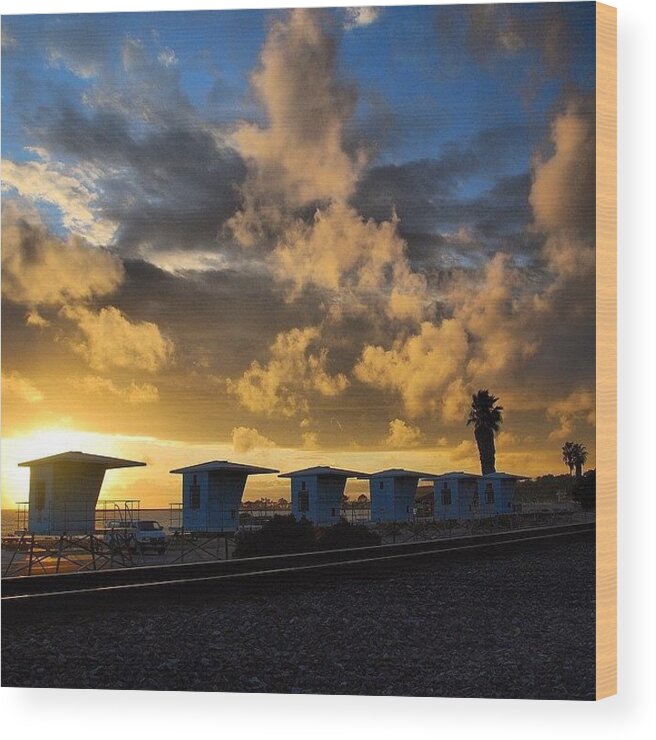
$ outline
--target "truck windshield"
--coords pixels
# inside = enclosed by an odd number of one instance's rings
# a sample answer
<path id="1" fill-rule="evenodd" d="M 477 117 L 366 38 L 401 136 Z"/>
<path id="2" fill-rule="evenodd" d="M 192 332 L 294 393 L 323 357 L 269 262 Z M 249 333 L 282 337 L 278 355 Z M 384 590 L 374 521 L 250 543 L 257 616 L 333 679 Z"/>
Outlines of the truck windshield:
<path id="1" fill-rule="evenodd" d="M 162 526 L 156 521 L 139 521 L 139 529 L 143 531 L 152 531 L 161 530 Z"/>

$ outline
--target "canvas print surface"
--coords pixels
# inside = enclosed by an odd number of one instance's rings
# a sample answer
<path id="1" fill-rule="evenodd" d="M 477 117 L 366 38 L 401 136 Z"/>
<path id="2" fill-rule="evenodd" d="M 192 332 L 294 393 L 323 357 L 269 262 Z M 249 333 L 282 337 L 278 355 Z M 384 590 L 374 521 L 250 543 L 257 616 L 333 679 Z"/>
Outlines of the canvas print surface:
<path id="1" fill-rule="evenodd" d="M 579 3 L 12 16 L 2 17 L 2 683 L 7 686 L 516 698 L 595 698 L 595 215 L 595 3 Z"/>

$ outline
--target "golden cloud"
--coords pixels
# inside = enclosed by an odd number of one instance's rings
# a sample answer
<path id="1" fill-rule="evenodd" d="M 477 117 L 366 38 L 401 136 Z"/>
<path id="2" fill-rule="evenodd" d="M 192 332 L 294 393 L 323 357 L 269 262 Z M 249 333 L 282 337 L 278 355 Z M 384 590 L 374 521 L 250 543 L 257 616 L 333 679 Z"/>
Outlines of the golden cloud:
<path id="1" fill-rule="evenodd" d="M 44 394 L 35 386 L 33 382 L 17 371 L 11 371 L 7 373 L 3 372 L 1 377 L 2 387 L 2 395 L 4 399 L 11 399 L 11 398 L 33 404 L 38 403 L 44 399 Z"/>
<path id="2" fill-rule="evenodd" d="M 243 426 L 232 428 L 232 441 L 233 449 L 238 453 L 245 453 L 251 450 L 256 449 L 272 448 L 276 446 L 275 442 L 263 435 L 259 433 L 257 429 Z"/>
<path id="3" fill-rule="evenodd" d="M 286 231 L 272 254 L 273 273 L 278 281 L 291 283 L 292 288 L 287 298 L 294 301 L 307 285 L 313 285 L 342 295 L 353 296 L 358 303 L 364 301 L 368 305 L 385 302 L 385 311 L 390 318 L 421 320 L 429 303 L 424 275 L 413 273 L 406 256 L 406 242 L 397 235 L 397 219 L 380 223 L 363 219 L 353 208 L 338 202 L 316 212 L 313 221 L 308 224 L 298 218 Z"/>
<path id="4" fill-rule="evenodd" d="M 420 445 L 423 437 L 422 431 L 419 427 L 409 424 L 401 419 L 397 418 L 389 422 L 389 433 L 384 442 L 387 447 L 398 449 L 404 449 L 416 447 Z"/>
<path id="5" fill-rule="evenodd" d="M 440 412 L 444 405 L 446 389 L 460 374 L 468 352 L 468 340 L 463 325 L 456 319 L 446 319 L 438 326 L 428 322 L 422 322 L 419 333 L 406 338 L 397 338 L 389 351 L 380 346 L 366 345 L 354 370 L 355 376 L 361 381 L 382 389 L 395 391 L 401 396 L 406 411 L 412 418 Z"/>
<path id="6" fill-rule="evenodd" d="M 101 394 L 107 396 L 112 396 L 133 404 L 151 403 L 159 401 L 159 391 L 157 387 L 149 383 L 144 383 L 140 384 L 132 382 L 125 386 L 121 386 L 114 383 L 111 379 L 99 376 L 93 376 L 89 375 L 82 378 L 79 382 L 79 384 L 83 391 L 92 394 Z"/>
<path id="7" fill-rule="evenodd" d="M 269 125 L 266 130 L 246 123 L 238 129 L 234 137 L 239 153 L 252 164 L 252 176 L 248 186 L 257 194 L 277 189 L 291 209 L 318 200 L 344 200 L 352 191 L 356 176 L 356 167 L 342 149 L 342 135 L 344 123 L 353 112 L 355 97 L 354 88 L 337 83 L 334 75 L 336 48 L 335 39 L 323 29 L 323 13 L 307 9 L 298 9 L 291 12 L 286 19 L 276 22 L 270 30 L 260 58 L 260 68 L 251 79 L 256 93 L 266 109 Z"/>
<path id="8" fill-rule="evenodd" d="M 70 345 L 76 352 L 84 357 L 92 368 L 102 370 L 113 367 L 145 370 L 152 373 L 166 366 L 173 357 L 173 343 L 161 334 L 158 326 L 151 322 L 133 322 L 117 308 L 112 306 L 105 307 L 96 312 L 82 306 L 64 307 L 62 314 L 67 318 L 76 323 L 83 337 L 81 341 L 70 340 Z"/>
<path id="9" fill-rule="evenodd" d="M 280 413 L 284 416 L 293 416 L 300 413 L 307 413 L 309 408 L 308 395 L 315 393 L 324 396 L 336 396 L 345 390 L 349 383 L 346 377 L 340 373 L 332 375 L 327 370 L 328 352 L 326 348 L 311 349 L 316 345 L 320 335 L 316 326 L 279 333 L 270 349 L 271 360 L 264 366 L 255 360 L 239 379 L 227 381 L 228 390 L 236 396 L 242 405 L 252 411 L 268 414 Z"/>
<path id="10" fill-rule="evenodd" d="M 79 237 L 71 236 L 65 241 L 50 234 L 33 214 L 21 214 L 13 204 L 7 203 L 3 208 L 2 249 L 2 292 L 9 300 L 32 307 L 63 305 L 72 301 L 79 301 L 112 293 L 123 280 L 124 273 L 121 261 L 110 253 L 100 248 L 91 247 Z"/>
<path id="11" fill-rule="evenodd" d="M 582 389 L 573 392 L 565 398 L 553 404 L 547 408 L 547 415 L 549 419 L 557 419 L 559 426 L 549 434 L 549 439 L 565 441 L 572 433 L 576 424 L 583 422 L 594 428 L 596 421 L 596 406 L 594 392 Z"/>

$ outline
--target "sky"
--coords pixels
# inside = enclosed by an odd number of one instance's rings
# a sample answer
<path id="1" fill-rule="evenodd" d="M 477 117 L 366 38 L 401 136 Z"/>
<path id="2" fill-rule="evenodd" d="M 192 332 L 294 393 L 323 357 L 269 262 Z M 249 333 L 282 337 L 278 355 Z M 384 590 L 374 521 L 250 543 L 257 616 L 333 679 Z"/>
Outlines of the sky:
<path id="1" fill-rule="evenodd" d="M 595 4 L 584 3 L 10 16 L 2 17 L 2 506 L 27 498 L 27 474 L 16 462 L 71 449 L 143 460 L 149 467 L 108 473 L 105 495 L 138 497 L 148 507 L 179 499 L 179 479 L 168 470 L 210 459 L 229 459 L 287 470 L 322 463 L 372 472 L 392 466 L 437 472 L 480 469 L 471 427 L 465 425 L 472 392 L 489 387 L 505 410 L 497 442 L 497 469 L 524 475 L 565 472 L 559 449 L 567 439 L 583 442 L 595 464 Z M 261 475 L 248 483 L 246 497 L 286 495 L 288 482 Z"/>

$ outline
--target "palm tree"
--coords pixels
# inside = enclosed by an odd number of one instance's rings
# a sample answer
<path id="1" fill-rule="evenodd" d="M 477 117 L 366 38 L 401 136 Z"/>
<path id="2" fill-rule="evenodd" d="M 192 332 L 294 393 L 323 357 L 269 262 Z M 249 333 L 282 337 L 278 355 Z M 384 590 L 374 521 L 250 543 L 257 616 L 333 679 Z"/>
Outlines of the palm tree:
<path id="1" fill-rule="evenodd" d="M 575 476 L 578 481 L 582 476 L 582 469 L 587 460 L 588 454 L 586 447 L 582 444 L 578 443 L 574 443 L 573 448 L 573 456 L 575 468 Z"/>
<path id="2" fill-rule="evenodd" d="M 574 456 L 574 443 L 570 441 L 566 441 L 562 447 L 562 458 L 564 463 L 568 468 L 571 476 L 575 467 Z"/>
<path id="3" fill-rule="evenodd" d="M 569 469 L 571 475 L 574 470 L 577 479 L 581 478 L 583 465 L 586 463 L 588 455 L 585 445 L 568 441 L 562 446 L 562 455 L 564 463 Z"/>
<path id="4" fill-rule="evenodd" d="M 499 399 L 491 394 L 486 388 L 473 395 L 471 409 L 467 425 L 474 423 L 474 435 L 478 447 L 482 473 L 484 475 L 496 472 L 495 463 L 495 445 L 494 436 L 498 431 L 503 420 L 502 415 L 503 407 L 496 405 Z"/>

